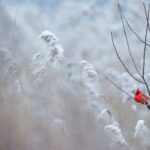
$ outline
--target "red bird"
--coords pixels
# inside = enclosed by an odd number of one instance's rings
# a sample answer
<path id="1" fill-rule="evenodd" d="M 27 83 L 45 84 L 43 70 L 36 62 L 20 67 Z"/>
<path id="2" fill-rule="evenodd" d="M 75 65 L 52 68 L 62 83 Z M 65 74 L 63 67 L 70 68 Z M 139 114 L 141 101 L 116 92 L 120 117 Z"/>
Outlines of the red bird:
<path id="1" fill-rule="evenodd" d="M 140 103 L 146 105 L 148 108 L 149 110 L 150 108 L 149 100 L 148 96 L 147 96 L 138 88 L 135 93 L 134 98 L 134 100 L 138 103 Z"/>

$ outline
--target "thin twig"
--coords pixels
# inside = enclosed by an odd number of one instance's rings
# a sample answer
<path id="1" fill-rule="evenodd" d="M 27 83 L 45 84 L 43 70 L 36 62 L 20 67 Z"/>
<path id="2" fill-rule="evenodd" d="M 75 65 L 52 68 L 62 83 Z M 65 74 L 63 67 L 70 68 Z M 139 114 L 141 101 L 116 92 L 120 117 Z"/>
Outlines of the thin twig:
<path id="1" fill-rule="evenodd" d="M 114 82 L 107 77 L 105 77 L 106 79 L 107 80 L 119 90 L 124 93 L 132 99 L 134 100 L 134 97 L 132 96 L 123 89 L 120 87 Z M 150 105 L 149 107 L 148 103 L 146 103 L 147 108 L 150 109 Z"/>
<path id="2" fill-rule="evenodd" d="M 113 33 L 111 31 L 111 37 L 114 49 L 117 56 L 119 60 L 128 74 L 134 79 L 138 82 L 144 84 L 144 83 L 132 75 L 128 69 L 125 64 L 120 57 L 116 48 L 113 37 Z"/>
<path id="3" fill-rule="evenodd" d="M 134 97 L 132 96 L 123 89 L 117 85 L 117 84 L 107 77 L 105 77 L 106 79 L 118 89 L 127 95 L 132 99 L 134 99 Z"/>
<path id="4" fill-rule="evenodd" d="M 145 42 L 134 30 L 129 23 L 124 15 L 122 15 L 124 20 L 125 20 L 126 23 L 129 28 L 136 37 L 143 43 L 145 43 Z M 146 43 L 147 46 L 150 47 L 150 44 Z"/>
<path id="5" fill-rule="evenodd" d="M 144 77 L 143 79 L 144 83 L 148 92 L 150 98 L 150 90 L 146 81 Z"/>
<path id="6" fill-rule="evenodd" d="M 129 54 L 131 58 L 135 68 L 137 72 L 143 81 L 141 81 L 131 74 L 129 70 L 121 58 L 117 50 L 114 42 L 113 34 L 111 31 L 111 37 L 114 49 L 117 56 L 119 60 L 128 74 L 134 79 L 138 82 L 143 84 L 145 85 L 149 95 L 150 97 L 150 90 L 148 86 L 148 84 L 145 78 L 145 68 L 146 54 L 147 46 L 150 46 L 150 45 L 147 44 L 147 39 L 148 29 L 150 33 L 149 17 L 150 13 L 150 4 L 148 8 L 148 13 L 147 15 L 147 11 L 144 3 L 143 2 L 145 12 L 146 20 L 146 30 L 145 37 L 144 41 L 139 37 L 137 33 L 133 30 L 126 19 L 122 14 L 121 12 L 121 8 L 119 4 L 119 3 L 118 1 L 118 6 L 121 18 L 123 29 L 125 35 L 126 41 L 128 48 Z M 142 75 L 141 76 L 137 68 L 133 58 L 132 55 L 129 45 L 129 43 L 127 35 L 125 28 L 124 22 L 123 19 L 125 20 L 128 26 L 131 30 L 138 38 L 139 39 L 144 43 L 143 61 Z M 107 77 L 105 78 L 110 82 L 117 88 L 123 92 L 131 98 L 134 99 L 132 96 L 123 89 L 121 88 L 115 83 Z"/>
<path id="7" fill-rule="evenodd" d="M 147 14 L 145 4 L 143 3 L 145 13 L 146 17 L 146 23 L 147 21 L 146 28 L 145 38 L 144 47 L 143 60 L 143 67 L 142 72 L 142 76 L 144 79 L 145 71 L 145 61 L 146 57 L 145 59 L 146 53 L 146 48 L 147 36 L 149 24 L 148 21 L 149 23 L 149 10 L 150 10 L 148 7 L 148 17 Z"/>
<path id="8" fill-rule="evenodd" d="M 142 78 L 143 80 L 149 95 L 150 97 L 150 90 L 147 83 L 145 79 L 145 61 L 146 57 L 145 59 L 147 47 L 146 46 L 147 39 L 148 29 L 150 29 L 149 26 L 149 18 L 150 10 L 150 6 L 149 4 L 148 11 L 148 16 L 147 14 L 145 5 L 143 2 L 144 10 L 145 10 L 146 22 L 147 23 L 146 26 L 145 40 L 144 48 L 143 57 L 143 67 Z"/>
<path id="9" fill-rule="evenodd" d="M 120 15 L 121 20 L 124 33 L 127 45 L 129 54 L 130 56 L 135 69 L 136 69 L 137 72 L 139 76 L 141 76 L 139 71 L 138 70 L 138 69 L 133 58 L 129 44 L 128 38 L 125 27 L 122 15 L 120 4 L 118 2 L 118 7 Z"/>
<path id="10" fill-rule="evenodd" d="M 146 19 L 148 26 L 149 33 L 150 31 L 149 19 L 149 15 L 150 3 L 148 6 L 148 13 L 147 15 L 145 3 L 143 2 L 144 9 L 145 13 Z"/>

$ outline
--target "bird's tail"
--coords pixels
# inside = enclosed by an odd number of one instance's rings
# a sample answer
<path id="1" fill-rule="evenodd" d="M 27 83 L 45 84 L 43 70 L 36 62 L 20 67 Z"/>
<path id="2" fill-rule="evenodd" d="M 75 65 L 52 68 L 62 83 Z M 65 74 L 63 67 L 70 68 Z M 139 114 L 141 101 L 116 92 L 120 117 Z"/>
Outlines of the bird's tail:
<path id="1" fill-rule="evenodd" d="M 150 110 L 150 105 L 147 101 L 146 105 L 149 110 Z"/>

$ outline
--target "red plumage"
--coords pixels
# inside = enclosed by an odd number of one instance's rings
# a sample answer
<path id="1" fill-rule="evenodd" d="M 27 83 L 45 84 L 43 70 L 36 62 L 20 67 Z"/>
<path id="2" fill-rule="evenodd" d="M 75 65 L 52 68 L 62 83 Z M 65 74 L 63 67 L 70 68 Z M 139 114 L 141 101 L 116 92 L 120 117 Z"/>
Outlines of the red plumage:
<path id="1" fill-rule="evenodd" d="M 145 104 L 147 104 L 149 100 L 148 96 L 147 96 L 139 89 L 137 89 L 134 96 L 134 100 L 138 103 Z"/>

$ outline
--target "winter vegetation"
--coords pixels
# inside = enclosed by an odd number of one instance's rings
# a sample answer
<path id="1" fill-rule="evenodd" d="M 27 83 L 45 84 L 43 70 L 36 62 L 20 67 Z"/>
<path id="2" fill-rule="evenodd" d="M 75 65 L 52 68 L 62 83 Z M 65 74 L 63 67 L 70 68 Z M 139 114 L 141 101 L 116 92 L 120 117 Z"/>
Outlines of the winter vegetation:
<path id="1" fill-rule="evenodd" d="M 150 149 L 150 115 L 149 104 L 142 104 L 134 102 L 134 97 L 136 89 L 140 88 L 147 97 L 150 97 L 150 30 L 149 18 L 150 12 L 149 0 L 120 0 L 118 6 L 118 0 L 39 0 L 35 1 L 23 0 L 1 0 L 0 3 L 0 70 L 0 150 L 146 150 Z"/>

